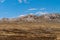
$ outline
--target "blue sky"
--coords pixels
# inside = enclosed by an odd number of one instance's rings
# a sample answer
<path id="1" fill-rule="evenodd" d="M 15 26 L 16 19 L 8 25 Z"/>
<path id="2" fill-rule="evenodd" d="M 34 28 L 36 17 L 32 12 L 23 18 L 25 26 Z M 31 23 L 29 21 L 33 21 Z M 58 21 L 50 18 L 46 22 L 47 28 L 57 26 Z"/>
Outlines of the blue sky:
<path id="1" fill-rule="evenodd" d="M 7 18 L 15 17 L 22 16 L 28 14 L 43 14 L 56 12 L 54 13 L 60 13 L 60 0 L 0 0 L 0 18 L 6 17 Z"/>

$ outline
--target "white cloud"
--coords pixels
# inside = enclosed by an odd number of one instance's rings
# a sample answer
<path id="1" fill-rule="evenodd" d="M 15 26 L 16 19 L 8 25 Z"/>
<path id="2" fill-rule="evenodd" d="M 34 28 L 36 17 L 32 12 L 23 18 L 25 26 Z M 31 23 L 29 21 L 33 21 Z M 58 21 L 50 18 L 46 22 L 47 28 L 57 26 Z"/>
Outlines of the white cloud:
<path id="1" fill-rule="evenodd" d="M 27 9 L 30 10 L 38 10 L 35 8 L 29 8 L 31 9 Z"/>
<path id="2" fill-rule="evenodd" d="M 6 1 L 4 0 L 0 0 L 0 3 L 4 3 Z"/>
<path id="3" fill-rule="evenodd" d="M 20 2 L 18 3 L 22 3 L 25 2 L 23 3 L 28 3 L 27 0 L 17 0 Z"/>
<path id="4" fill-rule="evenodd" d="M 22 4 L 22 0 L 18 0 L 20 4 L 21 2 Z"/>
<path id="5" fill-rule="evenodd" d="M 43 12 L 40 11 L 35 13 L 37 15 L 41 15 L 48 14 L 48 12 Z"/>
<path id="6" fill-rule="evenodd" d="M 24 0 L 25 3 L 27 3 L 27 0 Z"/>
<path id="7" fill-rule="evenodd" d="M 45 10 L 47 8 L 40 8 L 40 10 Z"/>
<path id="8" fill-rule="evenodd" d="M 17 17 L 23 17 L 27 15 L 25 15 L 20 15 Z"/>
<path id="9" fill-rule="evenodd" d="M 35 8 L 31 8 L 27 10 L 39 10 L 42 11 L 47 9 L 45 8 L 39 8 L 41 9 Z"/>

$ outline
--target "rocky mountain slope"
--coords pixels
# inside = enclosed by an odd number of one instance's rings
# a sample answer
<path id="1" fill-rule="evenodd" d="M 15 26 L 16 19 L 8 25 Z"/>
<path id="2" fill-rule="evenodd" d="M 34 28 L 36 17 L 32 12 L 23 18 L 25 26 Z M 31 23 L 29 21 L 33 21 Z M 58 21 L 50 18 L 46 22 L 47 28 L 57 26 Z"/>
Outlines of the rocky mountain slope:
<path id="1" fill-rule="evenodd" d="M 30 14 L 25 16 L 14 18 L 4 18 L 0 19 L 0 39 L 3 40 L 58 40 L 56 39 L 60 40 L 60 14 L 48 14 L 37 16 L 39 15 L 32 15 Z"/>
<path id="2" fill-rule="evenodd" d="M 4 18 L 0 19 L 0 22 L 23 22 L 21 21 L 26 22 L 60 22 L 60 14 L 46 14 L 38 16 L 36 15 L 30 14 L 28 15 L 15 18 Z"/>

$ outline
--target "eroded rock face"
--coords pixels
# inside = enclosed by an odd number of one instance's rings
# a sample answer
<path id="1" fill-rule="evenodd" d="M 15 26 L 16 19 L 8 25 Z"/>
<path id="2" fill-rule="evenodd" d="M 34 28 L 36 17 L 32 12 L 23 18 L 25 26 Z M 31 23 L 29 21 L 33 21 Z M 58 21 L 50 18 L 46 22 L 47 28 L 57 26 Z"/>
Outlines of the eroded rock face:
<path id="1" fill-rule="evenodd" d="M 48 16 L 45 18 L 54 19 L 60 19 L 60 14 L 49 14 L 44 16 Z"/>

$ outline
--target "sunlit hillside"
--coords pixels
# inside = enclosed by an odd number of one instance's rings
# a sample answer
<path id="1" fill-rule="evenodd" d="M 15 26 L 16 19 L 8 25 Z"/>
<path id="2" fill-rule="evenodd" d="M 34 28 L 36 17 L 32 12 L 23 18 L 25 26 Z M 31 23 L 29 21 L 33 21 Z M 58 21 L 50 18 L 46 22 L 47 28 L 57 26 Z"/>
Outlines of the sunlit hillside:
<path id="1" fill-rule="evenodd" d="M 20 17 L 14 18 L 8 19 L 10 18 L 4 18 L 0 19 L 0 39 L 3 40 L 7 40 L 5 39 L 10 40 L 21 40 L 19 39 L 24 40 L 56 40 L 56 39 L 60 40 L 60 14 L 48 14 L 39 16 L 35 15 L 28 15 Z"/>

